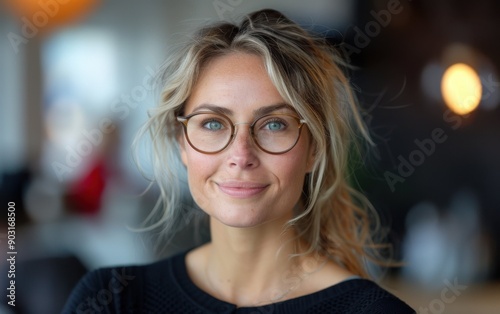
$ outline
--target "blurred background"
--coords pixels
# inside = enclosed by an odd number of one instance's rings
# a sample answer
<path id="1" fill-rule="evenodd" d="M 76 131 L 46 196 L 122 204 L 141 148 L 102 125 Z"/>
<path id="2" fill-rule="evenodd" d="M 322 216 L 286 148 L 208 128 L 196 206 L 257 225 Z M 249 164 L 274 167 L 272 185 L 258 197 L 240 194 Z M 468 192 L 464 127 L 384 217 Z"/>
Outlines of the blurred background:
<path id="1" fill-rule="evenodd" d="M 216 0 L 212 1 L 50 0 L 1 0 L 0 8 L 0 197 L 2 210 L 0 244 L 1 252 L 7 252 L 7 210 L 9 202 L 15 202 L 16 228 L 16 308 L 9 306 L 3 294 L 0 313 L 58 313 L 75 283 L 87 270 L 110 265 L 147 263 L 185 249 L 207 238 L 190 220 L 171 245 L 157 249 L 148 239 L 155 234 L 133 232 L 154 206 L 158 195 L 156 189 L 142 195 L 149 182 L 137 171 L 130 148 L 134 136 L 158 98 L 158 91 L 153 88 L 153 78 L 171 48 L 181 43 L 198 26 L 221 20 L 239 20 L 245 13 L 264 8 L 278 9 L 311 31 L 326 38 L 339 48 L 352 66 L 350 74 L 377 146 L 364 160 L 364 168 L 358 170 L 358 184 L 379 211 L 394 249 L 393 256 L 405 262 L 404 268 L 388 271 L 382 282 L 387 289 L 404 299 L 420 313 L 498 313 L 500 308 L 500 144 L 500 47 L 498 33 L 500 26 L 500 3 L 490 0 L 465 1 L 357 0 L 270 1 Z M 0 261 L 2 287 L 8 286 L 6 257 Z M 147 158 L 147 151 L 141 151 L 138 159 Z"/>

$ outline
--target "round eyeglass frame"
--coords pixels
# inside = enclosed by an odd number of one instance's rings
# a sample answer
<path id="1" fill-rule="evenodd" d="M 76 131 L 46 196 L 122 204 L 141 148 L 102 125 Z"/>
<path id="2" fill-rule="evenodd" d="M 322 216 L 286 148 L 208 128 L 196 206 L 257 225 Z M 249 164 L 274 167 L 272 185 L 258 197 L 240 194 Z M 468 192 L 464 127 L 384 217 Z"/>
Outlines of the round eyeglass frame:
<path id="1" fill-rule="evenodd" d="M 289 151 L 295 147 L 299 140 L 302 132 L 302 126 L 307 123 L 307 121 L 295 115 L 291 114 L 266 114 L 256 118 L 253 122 L 249 123 L 235 123 L 227 116 L 225 114 L 212 112 L 208 111 L 209 112 L 197 112 L 190 114 L 186 116 L 177 116 L 176 118 L 183 126 L 185 136 L 190 146 L 195 150 L 201 153 L 212 155 L 220 152 L 227 148 L 234 140 L 237 134 L 236 129 L 236 125 L 249 124 L 250 133 L 253 143 L 261 150 L 269 154 L 276 155 L 283 154 Z M 207 152 L 200 149 L 193 145 L 187 133 L 187 126 L 190 118 L 201 114 L 214 114 L 219 115 L 224 118 L 230 122 L 231 130 L 231 135 L 227 143 L 220 149 L 216 151 L 212 152 Z M 298 128 L 299 132 L 297 138 L 291 147 L 285 150 L 277 152 L 273 152 L 265 149 L 259 144 L 256 138 L 254 131 L 254 127 L 257 121 L 268 116 L 288 116 L 293 118 L 297 120 L 298 124 Z"/>

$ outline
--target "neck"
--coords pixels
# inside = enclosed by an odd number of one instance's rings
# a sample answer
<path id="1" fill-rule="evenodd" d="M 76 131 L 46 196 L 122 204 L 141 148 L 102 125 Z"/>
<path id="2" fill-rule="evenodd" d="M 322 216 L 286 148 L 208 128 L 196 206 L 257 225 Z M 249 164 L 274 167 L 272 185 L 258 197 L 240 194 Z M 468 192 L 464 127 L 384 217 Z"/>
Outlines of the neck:
<path id="1" fill-rule="evenodd" d="M 252 228 L 234 228 L 226 226 L 211 218 L 211 229 L 212 241 L 207 248 L 209 250 L 207 255 L 206 272 L 207 281 L 219 298 L 240 305 L 257 305 L 276 301 L 289 291 L 291 286 L 290 275 L 296 263 L 296 259 L 289 260 L 290 254 L 298 253 L 298 247 L 294 232 L 290 230 L 284 233 L 282 228 L 275 225 L 284 226 L 279 222 Z"/>

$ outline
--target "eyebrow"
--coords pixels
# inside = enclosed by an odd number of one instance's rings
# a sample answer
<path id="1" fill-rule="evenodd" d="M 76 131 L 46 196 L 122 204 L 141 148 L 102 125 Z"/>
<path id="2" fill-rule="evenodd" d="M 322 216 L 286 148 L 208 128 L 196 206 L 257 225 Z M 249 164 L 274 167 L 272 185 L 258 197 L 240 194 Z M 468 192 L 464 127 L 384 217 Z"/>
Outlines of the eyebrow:
<path id="1" fill-rule="evenodd" d="M 253 111 L 255 117 L 266 115 L 281 109 L 285 109 L 295 111 L 293 107 L 288 104 L 284 103 L 278 103 L 272 105 L 261 107 Z M 232 116 L 234 114 L 233 110 L 223 107 L 211 104 L 202 104 L 196 108 L 192 113 L 199 111 L 204 109 L 223 114 L 228 116 Z"/>

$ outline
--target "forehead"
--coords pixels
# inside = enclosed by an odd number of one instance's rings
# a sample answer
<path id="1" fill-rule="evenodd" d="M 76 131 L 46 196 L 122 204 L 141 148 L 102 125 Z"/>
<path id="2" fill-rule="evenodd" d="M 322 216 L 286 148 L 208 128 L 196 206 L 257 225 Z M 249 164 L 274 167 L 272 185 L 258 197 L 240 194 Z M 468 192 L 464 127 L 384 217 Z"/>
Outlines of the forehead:
<path id="1" fill-rule="evenodd" d="M 255 76 L 268 76 L 262 58 L 255 54 L 240 52 L 233 52 L 213 58 L 203 66 L 199 79 L 201 81 L 210 77 L 211 79 L 228 75 L 235 76 L 240 76 L 244 73 L 247 77 L 248 75 Z"/>
<path id="2" fill-rule="evenodd" d="M 225 108 L 235 113 L 249 111 L 255 111 L 260 107 L 280 104 L 285 102 L 271 80 L 266 70 L 261 57 L 251 54 L 235 52 L 223 56 L 217 57 L 209 62 L 202 70 L 189 98 L 186 103 L 185 114 L 189 114 L 201 106 L 208 104 Z"/>

